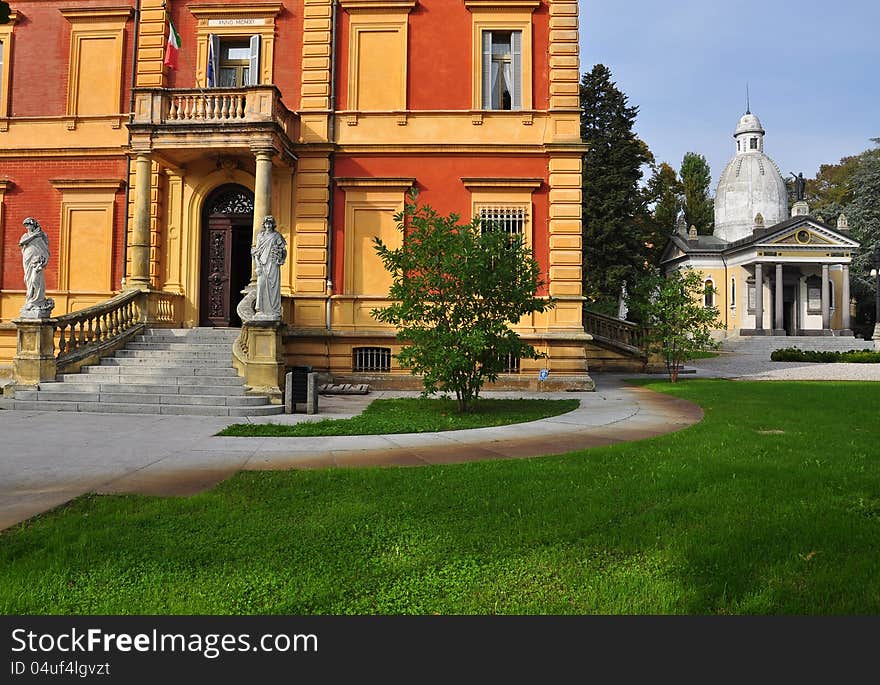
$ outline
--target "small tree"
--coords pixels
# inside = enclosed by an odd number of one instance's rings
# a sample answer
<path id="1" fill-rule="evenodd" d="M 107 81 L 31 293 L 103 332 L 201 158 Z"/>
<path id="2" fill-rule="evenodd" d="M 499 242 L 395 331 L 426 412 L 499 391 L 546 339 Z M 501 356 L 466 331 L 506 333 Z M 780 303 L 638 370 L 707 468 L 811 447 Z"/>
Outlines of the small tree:
<path id="1" fill-rule="evenodd" d="M 645 341 L 649 353 L 659 353 L 665 358 L 667 371 L 671 382 L 677 382 L 680 371 L 685 362 L 692 357 L 694 352 L 718 347 L 710 335 L 712 329 L 718 325 L 718 311 L 716 307 L 705 307 L 706 292 L 703 280 L 699 273 L 691 269 L 673 272 L 666 277 L 658 276 L 645 280 L 632 305 L 640 314 L 646 328 Z"/>
<path id="2" fill-rule="evenodd" d="M 422 376 L 425 396 L 440 391 L 454 391 L 460 412 L 470 411 L 485 381 L 495 381 L 510 358 L 536 358 L 540 356 L 531 345 L 524 343 L 510 327 L 527 314 L 546 311 L 554 306 L 552 299 L 536 297 L 537 289 L 542 286 L 538 265 L 518 235 L 511 235 L 477 219 L 462 225 L 458 215 L 441 216 L 429 206 L 419 206 L 415 189 L 407 199 L 404 211 L 394 217 L 404 235 L 402 247 L 392 250 L 376 237 L 375 250 L 394 279 L 389 294 L 393 302 L 386 308 L 372 311 L 373 318 L 397 326 L 399 339 L 407 342 L 396 357 L 401 365 Z"/>

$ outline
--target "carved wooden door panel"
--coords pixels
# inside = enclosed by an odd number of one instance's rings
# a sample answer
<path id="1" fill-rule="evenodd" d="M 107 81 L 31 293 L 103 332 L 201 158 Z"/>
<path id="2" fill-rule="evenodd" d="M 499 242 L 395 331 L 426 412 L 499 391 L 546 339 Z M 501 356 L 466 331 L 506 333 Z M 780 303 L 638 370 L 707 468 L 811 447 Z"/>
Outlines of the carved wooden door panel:
<path id="1" fill-rule="evenodd" d="M 207 260 L 203 270 L 204 278 L 202 287 L 203 297 L 207 300 L 202 308 L 203 314 L 202 325 L 226 327 L 230 325 L 231 307 L 231 290 L 230 286 L 232 262 L 232 227 L 230 219 L 226 217 L 209 217 L 205 246 L 207 255 Z"/>

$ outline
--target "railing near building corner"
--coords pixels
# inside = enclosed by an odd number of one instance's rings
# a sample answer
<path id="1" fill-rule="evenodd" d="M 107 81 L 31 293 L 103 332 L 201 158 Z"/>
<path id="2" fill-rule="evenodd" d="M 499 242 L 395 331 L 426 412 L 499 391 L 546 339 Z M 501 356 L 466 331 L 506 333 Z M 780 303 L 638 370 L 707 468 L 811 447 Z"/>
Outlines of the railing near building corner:
<path id="1" fill-rule="evenodd" d="M 122 346 L 149 323 L 164 326 L 178 325 L 180 317 L 177 307 L 183 296 L 170 293 L 158 292 L 131 291 L 123 293 L 91 307 L 54 318 L 53 323 L 57 340 L 56 366 L 59 373 L 69 369 L 86 360 L 97 359 L 110 354 Z"/>
<path id="2" fill-rule="evenodd" d="M 645 355 L 644 342 L 644 331 L 640 325 L 632 322 L 619 319 L 584 309 L 583 314 L 583 320 L 584 330 L 599 342 L 603 342 L 623 349 L 631 353 Z"/>

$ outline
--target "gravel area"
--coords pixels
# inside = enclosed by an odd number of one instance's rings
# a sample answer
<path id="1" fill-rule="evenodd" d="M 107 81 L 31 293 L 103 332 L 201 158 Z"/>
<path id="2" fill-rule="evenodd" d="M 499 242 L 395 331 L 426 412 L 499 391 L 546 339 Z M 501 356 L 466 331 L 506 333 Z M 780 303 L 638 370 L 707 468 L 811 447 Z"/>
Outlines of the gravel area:
<path id="1" fill-rule="evenodd" d="M 735 352 L 722 352 L 716 358 L 698 360 L 688 363 L 687 367 L 697 369 L 696 377 L 707 377 L 730 378 L 748 380 L 819 380 L 842 381 L 880 381 L 880 364 L 826 363 L 828 364 L 796 362 L 774 362 L 761 355 L 747 354 Z"/>

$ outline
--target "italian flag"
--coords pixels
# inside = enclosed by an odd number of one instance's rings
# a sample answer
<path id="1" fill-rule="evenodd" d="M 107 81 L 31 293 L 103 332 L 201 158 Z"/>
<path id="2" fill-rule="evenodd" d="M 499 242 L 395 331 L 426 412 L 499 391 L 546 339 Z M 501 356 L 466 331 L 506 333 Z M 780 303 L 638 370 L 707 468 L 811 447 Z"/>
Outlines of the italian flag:
<path id="1" fill-rule="evenodd" d="M 181 42 L 179 35 L 169 18 L 169 31 L 164 60 L 164 65 L 173 70 L 178 69 L 178 56 Z"/>

